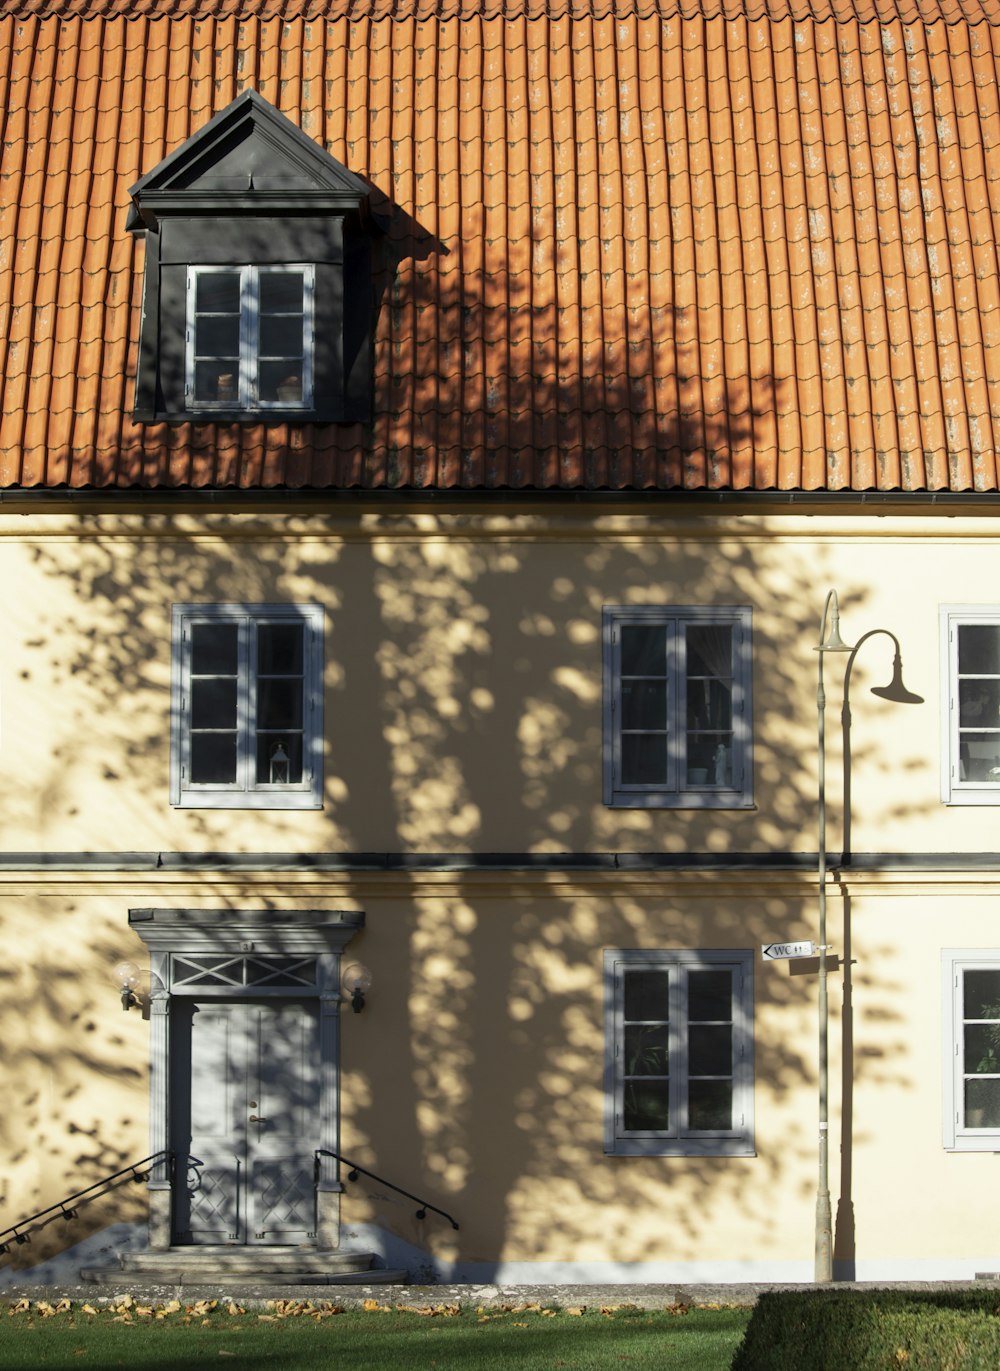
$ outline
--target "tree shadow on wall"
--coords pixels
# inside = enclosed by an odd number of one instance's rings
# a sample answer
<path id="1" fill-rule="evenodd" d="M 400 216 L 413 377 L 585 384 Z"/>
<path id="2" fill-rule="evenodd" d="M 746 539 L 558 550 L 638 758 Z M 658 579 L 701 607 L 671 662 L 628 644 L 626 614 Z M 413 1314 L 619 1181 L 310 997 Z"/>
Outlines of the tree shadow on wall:
<path id="1" fill-rule="evenodd" d="M 345 1151 L 403 1187 L 428 1196 L 462 1221 L 462 1255 L 487 1266 L 504 1249 L 552 1260 L 612 1251 L 622 1260 L 695 1260 L 724 1212 L 743 1215 L 747 1231 L 775 1238 L 780 1222 L 770 1197 L 791 1166 L 805 1174 L 815 1146 L 811 1121 L 799 1117 L 802 1085 L 813 1081 L 814 985 L 763 969 L 756 985 L 758 1152 L 756 1160 L 615 1158 L 602 1153 L 603 947 L 754 947 L 774 936 L 809 937 L 813 930 L 811 882 L 796 870 L 776 873 L 763 900 L 749 901 L 741 874 L 684 871 L 683 854 L 808 853 L 814 811 L 812 681 L 816 582 L 825 554 L 793 561 L 778 542 L 727 525 L 725 537 L 670 505 L 593 508 L 503 502 L 476 517 L 470 509 L 424 511 L 382 492 L 360 506 L 311 508 L 307 492 L 297 506 L 187 504 L 177 516 L 70 516 L 57 536 L 31 539 L 32 578 L 8 639 L 22 675 L 13 714 L 37 761 L 30 777 L 5 793 L 9 830 L 67 833 L 79 851 L 164 848 L 169 853 L 309 853 L 447 855 L 454 869 L 472 854 L 507 852 L 552 858 L 554 874 L 456 872 L 447 879 L 399 873 L 387 887 L 361 872 L 313 885 L 230 881 L 185 895 L 219 908 L 348 897 L 370 913 L 356 952 L 374 967 L 381 1007 L 367 1039 L 345 1039 Z M 322 815 L 169 810 L 170 602 L 318 602 L 326 612 L 327 771 Z M 602 802 L 601 612 L 606 603 L 751 605 L 753 612 L 755 811 L 610 810 Z M 122 954 L 126 898 L 67 906 L 60 936 L 84 947 L 77 1000 L 40 991 L 35 905 L 6 906 L 6 939 L 30 949 L 4 1002 L 9 1018 L 37 1003 L 47 1026 L 6 1059 L 17 1080 L 41 1076 L 52 1084 L 38 1145 L 46 1167 L 13 1203 L 52 1200 L 76 1186 L 81 1167 L 122 1156 L 106 1139 L 133 1136 L 142 1152 L 144 1038 L 116 1041 L 111 989 L 97 991 L 103 964 Z M 879 1006 L 883 1057 L 858 1059 L 858 1079 L 905 1090 L 904 1041 L 889 976 L 857 975 Z M 565 854 L 671 854 L 680 868 L 670 876 L 639 869 L 596 878 Z M 678 420 L 667 449 L 695 453 L 713 425 L 703 416 L 693 428 Z M 728 449 L 750 442 L 755 415 L 725 419 Z M 413 1224 L 383 1203 L 373 1211 L 381 1222 L 415 1241 Z M 12 1111 L 4 1125 L 10 1145 L 38 1120 Z M 78 1131 L 94 1136 L 95 1157 L 82 1158 L 71 1142 Z M 920 795 L 896 792 L 896 814 L 919 811 Z M 550 382 L 546 412 L 561 413 L 558 383 Z M 856 608 L 866 601 L 863 577 L 847 588 Z M 443 1255 L 453 1250 L 446 1233 L 427 1240 Z M 81 1013 L 93 1024 L 93 1048 L 77 1026 Z M 115 1074 L 110 1113 L 100 1084 Z"/>

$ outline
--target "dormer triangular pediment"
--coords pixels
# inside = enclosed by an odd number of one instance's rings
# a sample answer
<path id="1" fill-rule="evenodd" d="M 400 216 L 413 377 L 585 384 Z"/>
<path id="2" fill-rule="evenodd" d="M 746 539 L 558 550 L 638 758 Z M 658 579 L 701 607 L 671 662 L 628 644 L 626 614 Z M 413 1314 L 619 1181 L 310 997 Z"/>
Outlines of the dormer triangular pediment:
<path id="1" fill-rule="evenodd" d="M 247 91 L 231 103 L 131 187 L 130 194 L 143 226 L 151 227 L 159 214 L 219 211 L 298 210 L 364 211 L 370 190 L 364 182 L 326 152 L 256 92 Z"/>

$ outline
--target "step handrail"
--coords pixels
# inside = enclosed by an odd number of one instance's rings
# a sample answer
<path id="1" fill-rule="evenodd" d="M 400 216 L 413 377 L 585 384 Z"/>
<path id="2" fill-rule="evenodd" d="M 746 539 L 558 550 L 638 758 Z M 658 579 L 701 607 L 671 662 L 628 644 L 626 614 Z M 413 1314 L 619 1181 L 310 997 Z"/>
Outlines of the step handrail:
<path id="1" fill-rule="evenodd" d="M 449 1221 L 453 1229 L 459 1231 L 460 1225 L 450 1214 L 429 1202 L 376 1174 L 336 1152 L 319 1147 L 315 1152 L 314 1168 L 317 1181 L 321 1156 L 331 1157 L 348 1167 L 347 1178 L 352 1181 L 357 1180 L 358 1175 L 362 1174 L 414 1201 L 420 1206 L 416 1211 L 416 1218 L 425 1219 L 428 1210 L 434 1211 Z"/>
<path id="2" fill-rule="evenodd" d="M 19 1246 L 30 1242 L 30 1236 L 25 1230 L 49 1215 L 59 1214 L 67 1222 L 78 1215 L 74 1204 L 131 1172 L 130 1180 L 139 1184 L 148 1178 L 150 1172 L 139 1173 L 138 1168 L 165 1159 L 173 1165 L 173 1153 L 168 1149 L 163 1149 L 101 1178 L 90 1185 L 67 1196 L 63 1199 L 0 1231 L 0 1255 L 10 1252 L 10 1240 Z"/>

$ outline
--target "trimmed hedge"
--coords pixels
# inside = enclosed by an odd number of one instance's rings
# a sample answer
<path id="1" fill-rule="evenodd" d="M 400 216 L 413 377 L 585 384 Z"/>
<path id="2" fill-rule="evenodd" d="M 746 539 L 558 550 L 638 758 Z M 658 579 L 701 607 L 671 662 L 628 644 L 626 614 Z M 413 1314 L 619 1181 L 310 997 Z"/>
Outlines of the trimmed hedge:
<path id="1" fill-rule="evenodd" d="M 731 1371 L 997 1371 L 1000 1366 L 1000 1294 L 994 1291 L 811 1290 L 762 1293 L 731 1365 Z"/>

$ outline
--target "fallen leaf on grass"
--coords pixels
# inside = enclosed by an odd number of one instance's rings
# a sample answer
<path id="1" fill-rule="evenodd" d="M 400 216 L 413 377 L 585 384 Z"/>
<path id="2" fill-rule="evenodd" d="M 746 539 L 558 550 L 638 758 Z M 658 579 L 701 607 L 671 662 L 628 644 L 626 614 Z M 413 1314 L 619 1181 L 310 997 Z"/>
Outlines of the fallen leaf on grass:
<path id="1" fill-rule="evenodd" d="M 83 1304 L 81 1307 L 82 1312 L 91 1316 L 95 1316 L 98 1314 L 98 1310 L 89 1304 Z"/>
<path id="2" fill-rule="evenodd" d="M 245 1309 L 234 1302 L 230 1301 L 227 1307 L 227 1312 L 232 1316 L 245 1314 Z M 234 1354 L 227 1354 L 228 1355 L 236 1355 Z"/>
<path id="3" fill-rule="evenodd" d="M 567 1315 L 576 1316 L 582 1316 L 585 1311 L 585 1307 L 567 1307 L 564 1311 Z"/>

